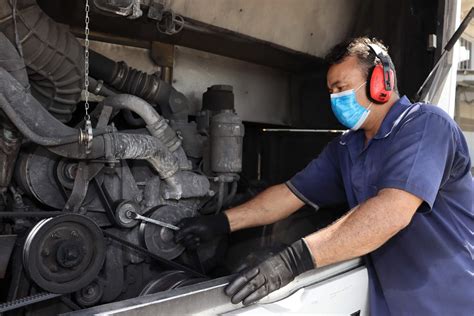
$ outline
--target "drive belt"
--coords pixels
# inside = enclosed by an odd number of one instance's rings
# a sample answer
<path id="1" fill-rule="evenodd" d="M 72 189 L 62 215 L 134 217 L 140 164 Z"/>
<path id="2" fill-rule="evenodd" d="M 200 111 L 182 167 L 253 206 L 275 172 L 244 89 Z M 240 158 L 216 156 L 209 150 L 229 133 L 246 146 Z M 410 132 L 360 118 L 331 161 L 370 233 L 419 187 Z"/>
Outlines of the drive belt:
<path id="1" fill-rule="evenodd" d="M 164 265 L 171 268 L 185 271 L 198 278 L 208 278 L 207 276 L 186 266 L 170 260 L 161 257 L 138 245 L 132 243 L 102 229 L 101 228 L 103 235 L 129 248 L 131 248 L 146 255 Z M 36 294 L 10 301 L 6 302 L 0 304 L 0 313 L 28 306 L 29 305 L 59 297 L 64 294 L 58 294 L 46 292 L 42 293 Z M 65 212 L 0 212 L 0 218 L 5 217 L 53 217 L 58 215 L 65 214 Z"/>

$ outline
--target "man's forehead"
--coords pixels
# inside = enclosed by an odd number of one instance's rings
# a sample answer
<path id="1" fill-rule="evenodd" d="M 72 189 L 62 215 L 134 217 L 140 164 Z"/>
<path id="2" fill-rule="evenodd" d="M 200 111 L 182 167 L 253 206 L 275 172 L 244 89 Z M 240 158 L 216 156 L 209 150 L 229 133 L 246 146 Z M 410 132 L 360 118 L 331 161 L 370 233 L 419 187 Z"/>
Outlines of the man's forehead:
<path id="1" fill-rule="evenodd" d="M 353 77 L 358 77 L 362 76 L 362 72 L 360 68 L 360 64 L 358 62 L 357 57 L 353 56 L 347 56 L 341 63 L 335 64 L 330 66 L 328 70 L 327 77 L 328 87 L 336 84 L 349 81 L 353 81 L 355 78 Z"/>

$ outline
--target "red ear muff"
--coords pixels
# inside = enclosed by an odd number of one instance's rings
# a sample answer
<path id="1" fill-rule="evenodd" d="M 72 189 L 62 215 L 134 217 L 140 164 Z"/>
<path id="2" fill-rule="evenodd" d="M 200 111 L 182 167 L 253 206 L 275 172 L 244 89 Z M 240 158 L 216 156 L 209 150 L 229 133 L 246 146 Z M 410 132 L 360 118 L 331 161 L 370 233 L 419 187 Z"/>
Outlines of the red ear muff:
<path id="1" fill-rule="evenodd" d="M 379 103 L 384 103 L 388 101 L 393 91 L 394 83 L 394 77 L 393 70 L 389 70 L 385 72 L 383 67 L 380 63 L 374 67 L 369 75 L 368 89 L 369 91 L 368 95 L 374 102 Z M 386 89 L 386 82 L 390 82 L 391 91 Z M 388 78 L 384 78 L 385 75 Z"/>

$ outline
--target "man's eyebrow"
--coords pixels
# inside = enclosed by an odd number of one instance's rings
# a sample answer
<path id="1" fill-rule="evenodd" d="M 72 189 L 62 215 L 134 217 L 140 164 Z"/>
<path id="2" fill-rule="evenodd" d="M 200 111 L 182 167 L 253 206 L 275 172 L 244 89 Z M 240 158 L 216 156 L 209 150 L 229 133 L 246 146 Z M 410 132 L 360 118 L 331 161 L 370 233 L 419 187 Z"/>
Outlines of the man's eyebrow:
<path id="1" fill-rule="evenodd" d="M 340 85 L 340 80 L 337 80 L 337 81 L 331 84 L 330 87 L 331 88 L 338 85 L 339 83 Z"/>

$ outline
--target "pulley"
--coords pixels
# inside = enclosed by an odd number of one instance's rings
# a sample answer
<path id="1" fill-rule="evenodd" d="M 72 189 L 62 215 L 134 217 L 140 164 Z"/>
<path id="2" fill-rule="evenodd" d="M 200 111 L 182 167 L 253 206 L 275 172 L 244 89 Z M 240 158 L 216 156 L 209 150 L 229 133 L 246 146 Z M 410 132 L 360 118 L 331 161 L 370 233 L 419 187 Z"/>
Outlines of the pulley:
<path id="1" fill-rule="evenodd" d="M 172 229 L 143 221 L 140 225 L 140 233 L 145 247 L 151 252 L 163 258 L 171 260 L 179 256 L 185 249 L 182 245 L 176 244 L 174 241 L 174 231 Z M 146 217 L 166 223 L 174 225 L 184 218 L 194 216 L 193 211 L 188 209 L 170 205 L 166 205 L 157 208 L 153 208 L 144 214 Z"/>
<path id="2" fill-rule="evenodd" d="M 56 293 L 69 293 L 77 291 L 89 284 L 96 278 L 103 264 L 105 257 L 105 243 L 102 232 L 95 222 L 89 218 L 78 214 L 66 214 L 51 218 L 44 219 L 36 224 L 27 236 L 23 251 L 23 265 L 30 278 L 41 288 L 46 291 Z"/>

